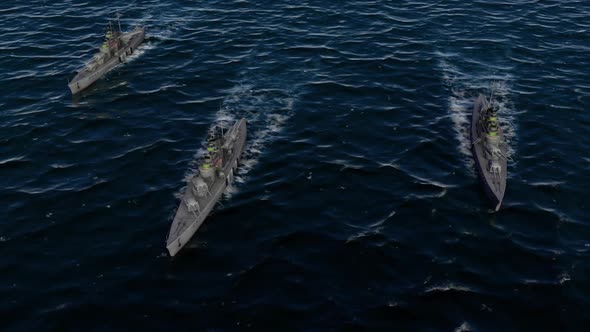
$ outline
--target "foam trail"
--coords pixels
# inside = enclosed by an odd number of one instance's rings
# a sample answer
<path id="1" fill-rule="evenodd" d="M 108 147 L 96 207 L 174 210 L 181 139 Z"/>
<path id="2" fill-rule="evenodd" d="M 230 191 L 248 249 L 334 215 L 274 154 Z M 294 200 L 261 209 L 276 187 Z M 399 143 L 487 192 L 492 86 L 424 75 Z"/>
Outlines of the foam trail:
<path id="1" fill-rule="evenodd" d="M 494 99 L 497 103 L 499 107 L 499 111 L 498 111 L 500 123 L 507 146 L 507 156 L 510 158 L 516 154 L 515 145 L 516 134 L 517 130 L 515 117 L 519 112 L 516 111 L 513 103 L 510 99 L 510 89 L 506 81 L 496 81 L 492 83 L 491 88 L 494 93 Z"/>
<path id="2" fill-rule="evenodd" d="M 470 107 L 473 103 L 472 99 L 468 96 L 466 91 L 462 88 L 463 82 L 466 78 L 464 74 L 459 71 L 456 67 L 443 60 L 439 61 L 442 72 L 443 82 L 449 88 L 451 93 L 448 98 L 450 115 L 459 145 L 459 151 L 464 155 L 464 159 L 469 169 L 473 169 L 473 162 L 470 147 L 470 135 L 469 130 L 471 111 Z"/>
<path id="3" fill-rule="evenodd" d="M 248 137 L 242 158 L 241 165 L 236 173 L 235 182 L 240 183 L 246 182 L 248 172 L 254 168 L 257 164 L 260 156 L 264 151 L 268 145 L 278 138 L 281 131 L 285 124 L 293 114 L 293 108 L 295 99 L 289 91 L 278 89 L 260 89 L 250 85 L 240 85 L 235 88 L 231 89 L 232 94 L 224 102 L 221 109 L 216 116 L 219 121 L 223 121 L 233 116 L 232 120 L 229 125 L 241 117 L 246 118 L 248 125 Z M 231 184 L 226 192 L 228 194 L 235 192 L 235 188 Z"/>
<path id="4" fill-rule="evenodd" d="M 234 183 L 242 183 L 247 181 L 247 175 L 257 164 L 260 156 L 269 144 L 279 137 L 280 132 L 293 113 L 293 108 L 295 99 L 288 91 L 279 89 L 269 89 L 259 88 L 250 84 L 241 84 L 226 91 L 228 95 L 223 101 L 220 108 L 216 114 L 208 133 L 218 128 L 228 129 L 238 119 L 245 118 L 248 126 L 248 136 L 240 164 L 234 178 Z M 196 152 L 195 159 L 191 164 L 190 170 L 186 177 L 190 179 L 196 172 L 198 162 L 205 152 L 204 141 L 203 146 Z M 236 188 L 230 184 L 224 193 L 229 196 L 236 192 Z"/>
<path id="5" fill-rule="evenodd" d="M 162 15 L 156 10 L 158 17 L 154 17 L 154 13 L 150 12 L 145 13 L 141 18 L 128 20 L 123 17 L 122 22 L 129 28 L 139 25 L 142 25 L 146 27 L 146 35 L 144 40 L 137 50 L 128 58 L 128 62 L 130 62 L 142 55 L 148 51 L 156 48 L 161 43 L 173 37 L 188 21 L 172 16 L 168 18 Z"/>
<path id="6" fill-rule="evenodd" d="M 148 51 L 155 48 L 155 44 L 146 43 L 145 41 L 137 47 L 131 55 L 126 58 L 126 63 L 131 63 L 136 59 L 140 57 Z"/>
<path id="7" fill-rule="evenodd" d="M 474 101 L 481 92 L 489 97 L 491 90 L 494 94 L 494 99 L 497 103 L 499 107 L 499 112 L 500 124 L 504 134 L 507 146 L 507 157 L 510 158 L 515 155 L 514 141 L 516 137 L 515 113 L 513 104 L 510 99 L 510 88 L 508 83 L 512 77 L 508 76 L 473 76 L 463 72 L 444 58 L 439 61 L 439 66 L 441 70 L 444 84 L 448 87 L 451 93 L 448 98 L 448 102 L 450 115 L 456 135 L 459 150 L 464 157 L 464 162 L 469 169 L 473 170 L 474 163 L 471 151 L 470 132 L 471 115 Z M 444 57 L 442 53 L 437 54 Z"/>

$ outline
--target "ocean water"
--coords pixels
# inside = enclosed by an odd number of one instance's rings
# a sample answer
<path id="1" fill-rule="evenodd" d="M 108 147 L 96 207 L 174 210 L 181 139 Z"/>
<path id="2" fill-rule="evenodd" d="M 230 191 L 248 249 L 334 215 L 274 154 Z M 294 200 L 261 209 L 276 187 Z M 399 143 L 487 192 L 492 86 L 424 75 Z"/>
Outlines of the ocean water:
<path id="1" fill-rule="evenodd" d="M 357 330 L 454 331 L 586 331 L 590 318 L 590 134 L 590 1 L 536 1 L 280 1 L 218 0 L 74 1 L 8 0 L 0 4 L 0 331 L 256 330 L 283 331 Z M 243 164 L 233 185 L 185 250 L 170 259 L 164 242 L 187 178 L 193 173 L 209 129 L 245 117 L 250 130 Z M 497 99 L 511 159 L 505 200 L 501 211 L 492 214 L 475 173 L 469 149 L 468 124 L 474 97 L 493 92 Z M 124 30 L 139 23 L 147 26 L 146 40 L 130 62 L 121 66 L 79 96 L 72 97 L 66 83 L 98 48 L 106 21 L 120 11 Z"/>

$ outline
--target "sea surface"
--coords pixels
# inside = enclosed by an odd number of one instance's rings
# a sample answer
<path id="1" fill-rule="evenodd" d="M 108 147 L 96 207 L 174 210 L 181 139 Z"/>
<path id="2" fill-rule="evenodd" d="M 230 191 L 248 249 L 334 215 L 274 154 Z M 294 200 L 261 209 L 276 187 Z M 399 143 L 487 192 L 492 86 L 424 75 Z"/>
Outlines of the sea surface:
<path id="1" fill-rule="evenodd" d="M 133 1 L 9 0 L 0 2 L 0 331 L 359 331 L 588 331 L 590 296 L 590 0 L 479 1 L 159 0 Z M 249 133 L 244 160 L 236 180 L 188 246 L 176 258 L 168 256 L 164 242 L 188 178 L 194 173 L 208 131 L 216 124 L 227 124 L 243 117 L 248 121 Z M 507 193 L 501 210 L 493 214 L 474 170 L 468 132 L 472 103 L 479 94 L 494 95 L 509 149 Z M 120 66 L 81 95 L 72 97 L 66 84 L 99 47 L 106 23 L 119 11 L 124 31 L 139 23 L 147 26 L 146 40 L 128 63 Z"/>

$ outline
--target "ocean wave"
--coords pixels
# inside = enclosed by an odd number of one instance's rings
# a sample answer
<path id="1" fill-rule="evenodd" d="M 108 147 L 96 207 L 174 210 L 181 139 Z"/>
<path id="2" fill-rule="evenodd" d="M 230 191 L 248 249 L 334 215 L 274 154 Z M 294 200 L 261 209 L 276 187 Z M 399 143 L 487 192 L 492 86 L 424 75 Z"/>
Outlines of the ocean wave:
<path id="1" fill-rule="evenodd" d="M 0 201 L 1 295 L 8 300 L 0 305 L 7 330 L 76 330 L 79 323 L 67 317 L 82 317 L 86 325 L 103 330 L 162 326 L 203 330 L 234 330 L 247 327 L 279 330 L 340 329 L 477 330 L 484 326 L 492 330 L 580 329 L 578 310 L 590 303 L 585 276 L 590 248 L 590 226 L 586 214 L 590 165 L 587 105 L 590 99 L 587 3 L 527 1 L 432 2 L 421 0 L 392 3 L 371 1 L 323 2 L 139 0 L 108 5 L 104 2 L 60 0 L 1 5 L 0 83 Z M 248 136 L 241 166 L 215 214 L 194 237 L 185 253 L 171 259 L 166 253 L 164 239 L 178 205 L 179 179 L 193 174 L 210 126 L 228 126 L 242 117 L 248 121 Z M 493 91 L 498 101 L 511 157 L 509 190 L 503 211 L 489 215 L 478 203 L 486 197 L 464 168 L 472 165 L 468 129 L 473 99 Z M 120 11 L 124 31 L 139 23 L 147 27 L 145 41 L 130 59 L 79 99 L 70 97 L 66 79 L 96 52 L 106 21 Z"/>

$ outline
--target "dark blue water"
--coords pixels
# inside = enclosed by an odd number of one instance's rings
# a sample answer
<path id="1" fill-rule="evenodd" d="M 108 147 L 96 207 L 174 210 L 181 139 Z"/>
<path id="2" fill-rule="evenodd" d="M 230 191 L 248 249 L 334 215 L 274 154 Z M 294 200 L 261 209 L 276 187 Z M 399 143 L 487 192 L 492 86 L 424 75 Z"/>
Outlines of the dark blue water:
<path id="1" fill-rule="evenodd" d="M 0 6 L 0 331 L 258 330 L 549 331 L 585 331 L 590 320 L 590 198 L 590 1 L 264 1 L 203 1 L 157 0 L 124 2 L 113 7 L 111 1 L 8 1 Z M 234 184 L 182 254 L 170 259 L 164 241 L 187 177 L 192 174 L 205 137 L 212 124 L 246 117 L 250 132 L 245 161 Z M 511 159 L 505 203 L 499 213 L 491 213 L 472 166 L 467 129 L 473 98 L 493 90 L 499 103 Z M 89 59 L 100 43 L 106 19 L 122 11 L 124 27 L 145 23 L 148 37 L 133 58 L 77 98 L 70 95 L 66 80 Z"/>

